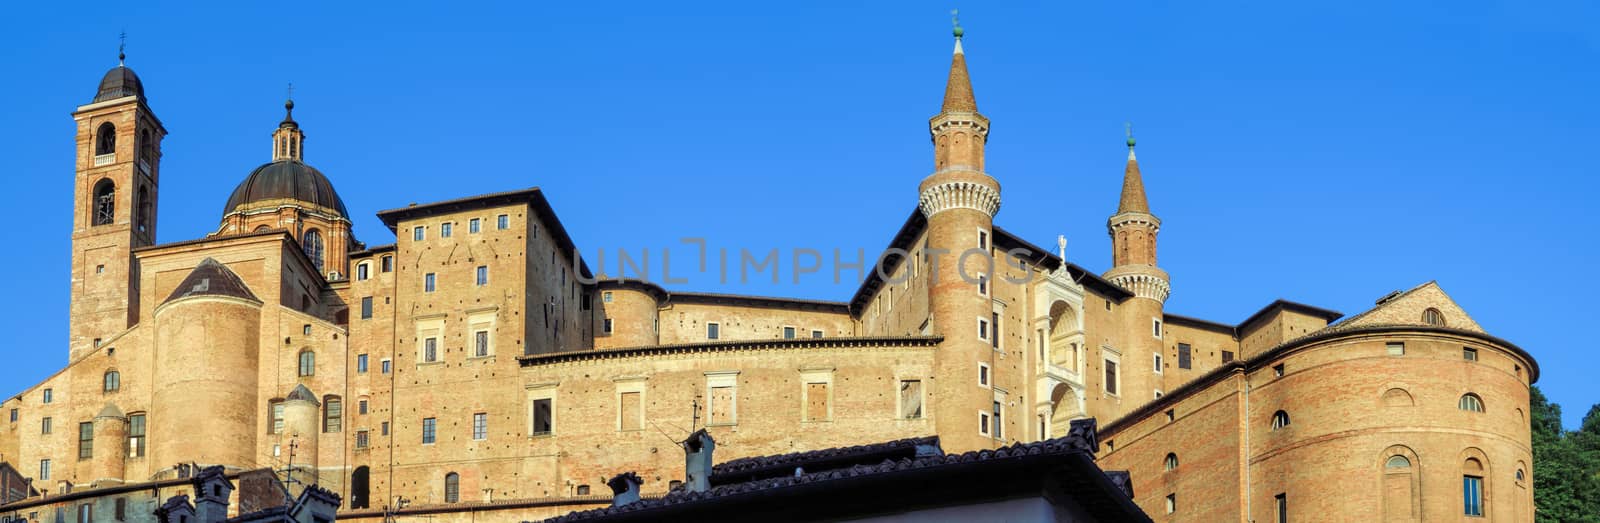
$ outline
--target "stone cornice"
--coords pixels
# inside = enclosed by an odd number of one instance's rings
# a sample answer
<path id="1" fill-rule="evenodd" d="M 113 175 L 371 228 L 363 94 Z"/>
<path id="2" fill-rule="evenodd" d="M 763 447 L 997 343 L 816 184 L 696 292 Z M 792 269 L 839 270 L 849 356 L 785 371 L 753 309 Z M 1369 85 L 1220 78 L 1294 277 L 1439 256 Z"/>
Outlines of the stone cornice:
<path id="1" fill-rule="evenodd" d="M 930 185 L 922 191 L 919 201 L 919 207 L 925 216 L 930 217 L 947 210 L 956 209 L 970 209 L 985 213 L 991 218 L 997 214 L 1001 204 L 1000 193 L 995 187 L 979 182 L 958 180 Z"/>
<path id="2" fill-rule="evenodd" d="M 845 337 L 753 340 L 646 346 L 586 351 L 576 351 L 520 356 L 516 358 L 523 368 L 565 362 L 673 354 L 683 354 L 748 350 L 783 350 L 831 348 L 878 347 L 934 347 L 943 341 L 943 336 L 879 336 L 875 337 Z"/>
<path id="3" fill-rule="evenodd" d="M 989 130 L 989 120 L 980 114 L 968 112 L 957 112 L 955 113 L 942 113 L 930 119 L 929 128 L 931 136 L 936 136 L 954 127 L 965 127 L 970 128 L 977 134 L 986 138 Z"/>

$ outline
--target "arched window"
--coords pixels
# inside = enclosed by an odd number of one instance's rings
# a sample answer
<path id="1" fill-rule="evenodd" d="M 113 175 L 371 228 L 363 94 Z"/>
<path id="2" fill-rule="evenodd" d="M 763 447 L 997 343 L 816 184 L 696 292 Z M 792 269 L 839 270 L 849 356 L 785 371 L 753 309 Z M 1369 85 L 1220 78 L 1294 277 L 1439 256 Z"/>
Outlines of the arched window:
<path id="1" fill-rule="evenodd" d="M 256 227 L 252 232 L 262 232 L 271 230 L 272 228 L 271 226 L 264 224 Z"/>
<path id="2" fill-rule="evenodd" d="M 305 350 L 299 353 L 298 364 L 298 375 L 304 377 L 313 376 L 315 371 L 315 355 L 313 351 L 309 350 Z"/>
<path id="3" fill-rule="evenodd" d="M 108 179 L 102 179 L 94 185 L 92 207 L 92 225 L 105 225 L 113 223 L 115 216 L 115 183 Z"/>
<path id="4" fill-rule="evenodd" d="M 1525 473 L 1523 469 L 1520 468 L 1515 471 L 1515 477 L 1516 481 L 1520 482 L 1525 479 Z"/>
<path id="5" fill-rule="evenodd" d="M 1481 461 L 1475 458 L 1467 458 L 1464 463 L 1462 487 L 1464 515 L 1473 516 L 1484 516 L 1485 487 L 1484 483 L 1484 467 Z"/>
<path id="6" fill-rule="evenodd" d="M 114 124 L 107 122 L 100 125 L 96 133 L 95 150 L 95 156 L 110 154 L 115 153 L 116 139 L 116 130 Z"/>
<path id="7" fill-rule="evenodd" d="M 1422 319 L 1425 324 L 1433 326 L 1445 326 L 1446 324 L 1443 314 L 1437 308 L 1428 308 L 1423 312 Z"/>
<path id="8" fill-rule="evenodd" d="M 307 230 L 302 239 L 302 243 L 303 249 L 308 258 L 310 258 L 318 272 L 322 272 L 323 266 L 323 255 L 324 249 L 322 236 L 319 231 L 315 229 Z"/>
<path id="9" fill-rule="evenodd" d="M 1391 388 L 1384 392 L 1382 396 L 1382 401 L 1385 406 L 1392 407 L 1408 407 L 1413 405 L 1413 398 L 1406 390 L 1399 388 Z"/>
<path id="10" fill-rule="evenodd" d="M 1458 403 L 1458 409 L 1473 412 L 1485 412 L 1485 408 L 1481 398 L 1477 395 L 1473 393 L 1467 393 L 1461 397 Z"/>
<path id="11" fill-rule="evenodd" d="M 113 370 L 105 372 L 103 379 L 103 391 L 108 393 L 120 390 L 120 372 Z"/>
<path id="12" fill-rule="evenodd" d="M 360 509 L 369 508 L 370 470 L 368 466 L 358 466 L 351 475 L 350 500 L 350 509 Z"/>
<path id="13" fill-rule="evenodd" d="M 459 474 L 452 472 L 445 475 L 444 494 L 444 499 L 446 503 L 454 503 L 459 502 Z"/>
<path id="14" fill-rule="evenodd" d="M 153 206 L 148 197 L 148 190 L 144 187 L 139 187 L 137 194 L 137 198 L 136 207 L 137 211 L 136 220 L 136 228 L 140 233 L 148 232 Z"/>
<path id="15" fill-rule="evenodd" d="M 1288 414 L 1282 410 L 1273 413 L 1271 425 L 1272 430 L 1276 430 L 1284 428 L 1290 425 L 1290 419 Z"/>
<path id="16" fill-rule="evenodd" d="M 1166 455 L 1164 462 L 1164 470 L 1169 471 L 1176 469 L 1178 467 L 1179 463 L 1178 459 L 1175 453 L 1170 453 Z"/>
<path id="17" fill-rule="evenodd" d="M 1385 463 L 1385 469 L 1407 469 L 1411 467 L 1411 462 L 1407 457 L 1400 455 L 1393 455 Z"/>
<path id="18" fill-rule="evenodd" d="M 155 145 L 150 133 L 149 129 L 141 129 L 138 144 L 140 153 L 140 157 L 148 163 L 154 157 Z"/>
<path id="19" fill-rule="evenodd" d="M 342 419 L 343 415 L 342 402 L 341 398 L 337 396 L 325 396 L 323 404 L 323 432 L 328 433 L 337 433 L 342 432 Z"/>

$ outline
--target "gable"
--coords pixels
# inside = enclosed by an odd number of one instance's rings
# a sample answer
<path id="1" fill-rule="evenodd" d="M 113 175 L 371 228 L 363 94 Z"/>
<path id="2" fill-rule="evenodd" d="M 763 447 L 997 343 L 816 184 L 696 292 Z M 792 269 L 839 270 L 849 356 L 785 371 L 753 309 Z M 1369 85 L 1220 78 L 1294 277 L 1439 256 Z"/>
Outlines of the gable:
<path id="1" fill-rule="evenodd" d="M 1438 311 L 1443 319 L 1445 327 L 1487 333 L 1467 313 L 1434 282 L 1430 281 L 1410 290 L 1387 297 L 1379 302 L 1374 308 L 1340 323 L 1338 327 L 1356 327 L 1382 325 L 1429 325 L 1423 318 L 1429 308 Z"/>

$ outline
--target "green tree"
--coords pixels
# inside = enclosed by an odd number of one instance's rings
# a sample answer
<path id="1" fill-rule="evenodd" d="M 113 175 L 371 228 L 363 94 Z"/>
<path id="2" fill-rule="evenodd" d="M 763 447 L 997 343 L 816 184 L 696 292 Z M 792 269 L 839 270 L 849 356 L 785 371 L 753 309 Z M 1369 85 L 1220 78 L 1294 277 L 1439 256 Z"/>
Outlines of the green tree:
<path id="1" fill-rule="evenodd" d="M 1534 459 L 1534 481 L 1537 521 L 1541 523 L 1600 523 L 1600 404 L 1590 409 L 1579 431 L 1567 432 L 1561 428 L 1559 405 L 1551 404 L 1537 387 L 1532 387 L 1530 399 L 1532 440 Z"/>

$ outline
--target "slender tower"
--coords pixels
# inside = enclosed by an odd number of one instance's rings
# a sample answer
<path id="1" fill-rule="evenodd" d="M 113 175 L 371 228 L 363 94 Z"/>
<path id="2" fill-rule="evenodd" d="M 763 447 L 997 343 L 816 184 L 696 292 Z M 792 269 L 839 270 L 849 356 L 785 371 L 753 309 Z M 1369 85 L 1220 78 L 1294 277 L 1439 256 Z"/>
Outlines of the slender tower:
<path id="1" fill-rule="evenodd" d="M 161 141 L 167 132 L 149 107 L 139 77 L 122 63 L 125 57 L 119 50 L 119 64 L 105 74 L 91 103 L 79 107 L 72 115 L 76 124 L 76 168 L 72 249 L 69 359 L 75 360 L 97 348 L 98 341 L 115 336 L 136 323 L 139 313 L 138 266 L 131 249 L 154 244 L 156 235 L 156 213 Z"/>
<path id="2" fill-rule="evenodd" d="M 984 415 L 996 407 L 992 361 L 995 356 L 992 292 L 980 279 L 986 279 L 992 265 L 992 221 L 1000 206 L 1000 184 L 984 171 L 984 152 L 989 126 L 989 119 L 978 113 L 962 46 L 963 31 L 957 23 L 954 30 L 955 45 L 941 112 L 930 119 L 929 128 L 935 151 L 935 171 L 919 184 L 920 209 L 927 219 L 926 255 L 932 257 L 929 287 L 930 312 L 934 331 L 944 338 L 937 357 L 935 428 L 947 450 L 958 452 L 993 447 L 997 442 L 990 428 L 975 430 L 981 425 L 988 428 L 994 419 Z"/>
<path id="3" fill-rule="evenodd" d="M 1163 348 L 1163 306 L 1170 292 L 1169 275 L 1157 266 L 1157 236 L 1162 222 L 1150 212 L 1140 169 L 1135 152 L 1135 143 L 1130 126 L 1127 139 L 1128 155 L 1118 209 L 1108 220 L 1108 229 L 1113 245 L 1113 268 L 1102 275 L 1108 280 L 1134 293 L 1134 297 L 1119 306 L 1118 316 L 1128 325 L 1130 336 L 1125 347 L 1120 412 L 1126 412 L 1152 399 L 1155 391 L 1163 391 L 1163 386 L 1149 364 Z"/>

